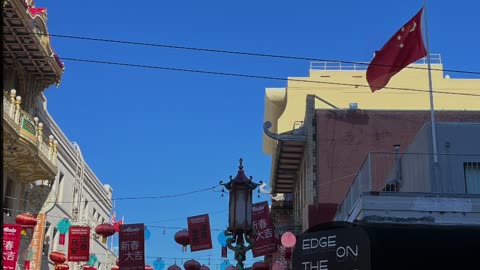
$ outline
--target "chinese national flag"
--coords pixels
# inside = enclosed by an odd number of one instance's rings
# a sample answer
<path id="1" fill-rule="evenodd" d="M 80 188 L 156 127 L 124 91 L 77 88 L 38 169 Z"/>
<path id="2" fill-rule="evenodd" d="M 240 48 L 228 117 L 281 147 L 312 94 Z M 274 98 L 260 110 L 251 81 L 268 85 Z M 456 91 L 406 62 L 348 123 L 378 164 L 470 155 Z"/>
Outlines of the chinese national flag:
<path id="1" fill-rule="evenodd" d="M 391 77 L 410 64 L 426 56 L 427 55 L 422 36 L 421 26 L 423 7 L 417 14 L 397 31 L 386 43 L 381 50 L 377 51 L 374 58 L 368 67 L 366 77 L 372 92 L 381 89 L 387 85 Z"/>
<path id="2" fill-rule="evenodd" d="M 114 223 L 113 226 L 115 227 L 115 231 L 118 232 L 119 232 L 120 228 L 120 225 L 123 225 L 123 221 L 122 220 L 118 220 L 120 221 Z"/>

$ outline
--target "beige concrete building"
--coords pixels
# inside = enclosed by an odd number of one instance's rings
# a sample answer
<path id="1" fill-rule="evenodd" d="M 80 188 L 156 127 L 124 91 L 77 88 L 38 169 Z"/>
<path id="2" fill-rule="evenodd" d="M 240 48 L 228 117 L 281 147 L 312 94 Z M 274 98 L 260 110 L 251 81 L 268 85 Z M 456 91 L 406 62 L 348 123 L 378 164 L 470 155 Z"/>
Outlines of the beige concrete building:
<path id="1" fill-rule="evenodd" d="M 59 244 L 59 234 L 56 227 L 59 220 L 66 218 L 72 221 L 73 225 L 91 226 L 90 251 L 98 257 L 95 267 L 100 270 L 108 270 L 115 263 L 116 257 L 95 233 L 94 229 L 97 224 L 108 222 L 112 206 L 112 187 L 101 183 L 83 159 L 79 146 L 68 139 L 48 112 L 43 90 L 53 85 L 59 85 L 64 71 L 64 64 L 52 49 L 47 28 L 47 9 L 36 7 L 33 0 L 4 0 L 3 5 L 3 108 L 3 162 L 2 166 L 3 186 L 2 201 L 3 223 L 15 223 L 15 217 L 19 214 L 27 212 L 37 216 L 37 227 L 22 238 L 16 269 L 23 269 L 25 259 L 30 258 L 30 270 L 53 269 L 53 265 L 47 257 L 53 251 L 67 252 L 68 235 L 64 246 Z M 80 269 L 84 263 L 70 263 L 70 269 Z"/>

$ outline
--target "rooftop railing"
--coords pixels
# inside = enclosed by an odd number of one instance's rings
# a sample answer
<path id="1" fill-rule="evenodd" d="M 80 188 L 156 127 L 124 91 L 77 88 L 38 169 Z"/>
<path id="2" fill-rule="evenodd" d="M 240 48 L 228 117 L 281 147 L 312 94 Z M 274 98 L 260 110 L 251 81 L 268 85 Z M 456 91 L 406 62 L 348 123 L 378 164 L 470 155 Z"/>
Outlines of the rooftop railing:
<path id="1" fill-rule="evenodd" d="M 394 193 L 408 193 L 412 194 L 419 193 L 457 194 L 473 194 L 480 195 L 480 154 L 438 154 L 438 162 L 436 166 L 433 161 L 433 154 L 427 153 L 397 153 L 371 152 L 366 158 L 357 173 L 343 201 L 339 207 L 339 213 L 348 218 L 363 193 L 375 193 L 379 194 L 383 192 Z"/>
<path id="2" fill-rule="evenodd" d="M 364 71 L 368 69 L 369 62 L 351 62 L 351 63 L 332 61 L 314 61 L 310 63 L 310 70 L 336 71 Z M 441 58 L 441 54 L 430 54 L 430 60 L 431 64 L 442 64 Z M 413 63 L 414 64 L 427 64 L 428 62 L 427 56 Z"/>

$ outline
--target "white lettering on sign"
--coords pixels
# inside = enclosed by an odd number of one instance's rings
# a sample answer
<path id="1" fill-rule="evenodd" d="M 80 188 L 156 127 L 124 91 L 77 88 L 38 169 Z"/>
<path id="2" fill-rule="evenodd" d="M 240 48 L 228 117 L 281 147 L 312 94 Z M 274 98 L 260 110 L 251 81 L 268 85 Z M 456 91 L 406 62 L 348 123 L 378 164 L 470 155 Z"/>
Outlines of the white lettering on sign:
<path id="1" fill-rule="evenodd" d="M 314 249 L 319 247 L 322 248 L 326 248 L 335 247 L 336 245 L 336 237 L 337 236 L 333 235 L 327 237 L 325 236 L 318 239 L 316 238 L 312 238 L 304 239 L 303 241 L 302 248 L 303 250 L 308 249 Z"/>
<path id="2" fill-rule="evenodd" d="M 252 211 L 255 212 L 263 211 L 265 207 L 262 203 L 261 205 L 257 205 L 252 207 Z"/>
<path id="3" fill-rule="evenodd" d="M 3 230 L 4 232 L 15 233 L 17 231 L 16 228 L 4 227 Z"/>
<path id="4" fill-rule="evenodd" d="M 128 228 L 124 228 L 123 231 L 124 232 L 139 232 L 140 230 L 140 228 L 138 227 L 132 228 L 134 227 L 126 227 Z"/>
<path id="5" fill-rule="evenodd" d="M 358 255 L 358 245 L 355 245 L 354 249 L 350 246 L 344 246 L 346 247 L 340 246 L 338 247 L 336 251 L 336 254 L 337 258 L 341 258 L 352 257 L 352 256 L 357 257 Z"/>
<path id="6" fill-rule="evenodd" d="M 304 270 L 328 270 L 328 260 L 318 260 L 320 261 L 312 262 L 302 262 L 302 265 L 304 265 Z"/>

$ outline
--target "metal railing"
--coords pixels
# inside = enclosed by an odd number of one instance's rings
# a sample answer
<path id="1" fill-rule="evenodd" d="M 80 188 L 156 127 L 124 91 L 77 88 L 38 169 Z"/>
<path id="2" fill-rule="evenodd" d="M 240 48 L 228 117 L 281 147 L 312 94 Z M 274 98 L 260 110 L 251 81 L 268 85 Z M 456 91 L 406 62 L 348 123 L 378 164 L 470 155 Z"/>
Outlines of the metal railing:
<path id="1" fill-rule="evenodd" d="M 363 193 L 381 192 L 414 193 L 464 194 L 480 194 L 480 154 L 438 154 L 438 162 L 436 166 L 433 161 L 433 154 L 429 153 L 396 153 L 372 152 L 367 156 L 355 177 L 346 195 L 337 212 L 343 218 L 348 217 L 361 197 Z"/>
<path id="2" fill-rule="evenodd" d="M 442 64 L 441 57 L 441 55 L 439 54 L 430 54 L 430 58 L 431 64 Z M 419 61 L 414 62 L 414 64 L 427 64 L 428 62 L 427 56 L 423 58 L 418 60 Z"/>
<path id="3" fill-rule="evenodd" d="M 337 71 L 365 71 L 367 68 L 369 63 L 346 63 L 330 61 L 314 61 L 310 63 L 310 70 Z"/>
<path id="4" fill-rule="evenodd" d="M 310 70 L 336 71 L 364 71 L 368 68 L 369 62 L 364 62 L 350 63 L 331 61 L 312 61 L 310 64 Z M 442 64 L 441 58 L 441 54 L 430 54 L 430 58 L 431 64 Z M 415 64 L 427 64 L 428 62 L 427 56 L 419 60 L 413 63 Z"/>
<path id="5" fill-rule="evenodd" d="M 52 163 L 56 168 L 57 152 L 57 147 L 58 143 L 51 134 L 47 140 L 44 140 L 43 129 L 43 123 L 39 122 L 38 118 L 32 116 L 21 108 L 21 97 L 16 95 L 16 90 L 11 90 L 9 94 L 4 91 L 3 100 L 3 114 L 4 120 L 14 127 L 19 132 L 24 135 L 25 138 L 35 144 L 36 144 L 44 158 Z"/>

